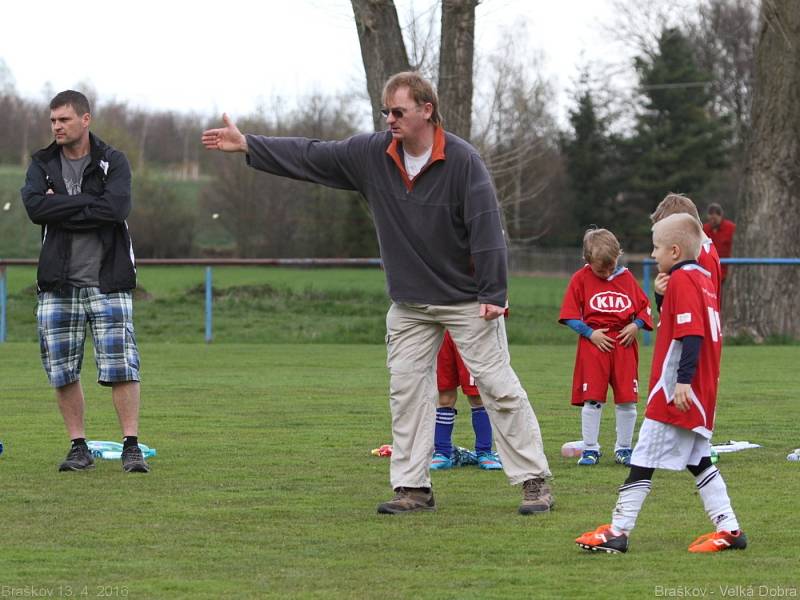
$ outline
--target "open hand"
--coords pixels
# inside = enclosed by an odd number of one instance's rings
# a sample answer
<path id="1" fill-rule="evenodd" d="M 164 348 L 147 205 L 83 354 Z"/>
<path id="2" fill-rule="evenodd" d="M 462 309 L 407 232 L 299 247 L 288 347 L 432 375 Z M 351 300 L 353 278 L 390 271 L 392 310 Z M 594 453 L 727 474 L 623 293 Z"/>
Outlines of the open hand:
<path id="1" fill-rule="evenodd" d="M 639 328 L 635 323 L 630 323 L 622 329 L 617 337 L 617 341 L 621 343 L 624 348 L 630 346 L 635 339 Z"/>
<path id="2" fill-rule="evenodd" d="M 690 384 L 676 383 L 674 401 L 677 408 L 683 412 L 688 412 L 691 405 L 691 399 L 690 394 L 691 388 Z"/>
<path id="3" fill-rule="evenodd" d="M 247 152 L 248 150 L 246 138 L 239 130 L 227 114 L 223 113 L 223 122 L 226 127 L 206 130 L 202 134 L 201 140 L 206 149 L 214 149 L 229 152 Z"/>
<path id="4" fill-rule="evenodd" d="M 608 328 L 604 328 L 600 329 L 595 329 L 589 339 L 597 348 L 604 352 L 608 352 L 613 349 L 614 339 L 604 334 L 610 329 Z"/>

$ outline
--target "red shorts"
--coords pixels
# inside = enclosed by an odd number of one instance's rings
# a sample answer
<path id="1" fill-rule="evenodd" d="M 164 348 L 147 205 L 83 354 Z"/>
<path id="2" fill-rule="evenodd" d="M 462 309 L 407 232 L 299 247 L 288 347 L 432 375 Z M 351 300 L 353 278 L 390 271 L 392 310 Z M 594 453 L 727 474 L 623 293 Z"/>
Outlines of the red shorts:
<path id="1" fill-rule="evenodd" d="M 476 396 L 481 395 L 471 375 L 467 369 L 449 332 L 445 331 L 444 338 L 437 357 L 437 382 L 439 392 L 454 389 L 460 386 L 464 394 L 468 396 Z"/>
<path id="2" fill-rule="evenodd" d="M 574 371 L 571 404 L 582 405 L 588 401 L 605 402 L 609 383 L 614 393 L 615 404 L 638 402 L 638 344 L 634 341 L 629 347 L 624 347 L 618 342 L 610 352 L 602 352 L 587 338 L 580 336 L 578 346 Z M 607 332 L 608 337 L 616 337 L 617 332 Z"/>

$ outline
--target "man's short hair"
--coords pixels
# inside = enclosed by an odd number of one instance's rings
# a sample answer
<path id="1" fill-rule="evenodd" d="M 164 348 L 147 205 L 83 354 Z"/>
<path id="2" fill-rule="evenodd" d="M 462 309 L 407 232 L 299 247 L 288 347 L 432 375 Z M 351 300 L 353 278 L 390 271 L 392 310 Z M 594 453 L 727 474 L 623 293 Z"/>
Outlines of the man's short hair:
<path id="1" fill-rule="evenodd" d="M 424 78 L 420 73 L 411 71 L 396 73 L 385 83 L 382 94 L 382 101 L 385 105 L 389 96 L 394 95 L 400 87 L 407 87 L 412 98 L 416 104 L 421 105 L 427 103 L 431 103 L 433 108 L 430 122 L 435 125 L 441 126 L 443 122 L 439 109 L 439 103 L 438 96 L 431 82 Z"/>
<path id="2" fill-rule="evenodd" d="M 668 216 L 655 223 L 652 228 L 654 239 L 665 245 L 677 245 L 681 248 L 683 260 L 696 259 L 699 255 L 704 235 L 701 224 L 692 216 L 686 213 L 677 213 Z"/>
<path id="3" fill-rule="evenodd" d="M 598 262 L 605 266 L 613 264 L 617 261 L 622 253 L 619 242 L 612 232 L 606 229 L 590 229 L 586 231 L 583 240 L 583 256 L 587 263 Z"/>
<path id="4" fill-rule="evenodd" d="M 721 216 L 723 215 L 723 210 L 720 204 L 716 203 L 712 203 L 708 206 L 707 213 L 708 215 L 715 214 Z"/>
<path id="5" fill-rule="evenodd" d="M 78 116 L 82 116 L 91 112 L 89 102 L 85 95 L 80 92 L 73 90 L 66 90 L 57 94 L 51 101 L 49 107 L 52 110 L 68 105 L 72 106 Z"/>
<path id="6" fill-rule="evenodd" d="M 650 216 L 651 222 L 654 224 L 673 214 L 680 214 L 684 213 L 693 216 L 702 225 L 696 205 L 689 197 L 683 194 L 673 193 L 669 193 L 659 204 Z"/>

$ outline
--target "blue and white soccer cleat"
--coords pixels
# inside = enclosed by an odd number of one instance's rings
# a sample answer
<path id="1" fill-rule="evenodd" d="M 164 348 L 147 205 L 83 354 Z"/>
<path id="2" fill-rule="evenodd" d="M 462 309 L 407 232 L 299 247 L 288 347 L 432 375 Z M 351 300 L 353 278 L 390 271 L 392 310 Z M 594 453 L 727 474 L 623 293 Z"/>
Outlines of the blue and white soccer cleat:
<path id="1" fill-rule="evenodd" d="M 589 450 L 584 450 L 581 457 L 577 463 L 578 465 L 583 466 L 592 466 L 597 464 L 601 455 L 599 451 Z"/>
<path id="2" fill-rule="evenodd" d="M 630 466 L 630 463 L 632 452 L 631 448 L 620 448 L 615 451 L 615 463 L 625 466 Z"/>
<path id="3" fill-rule="evenodd" d="M 478 457 L 476 453 L 466 448 L 456 446 L 454 449 L 454 456 L 455 466 L 461 466 L 478 465 Z"/>
<path id="4" fill-rule="evenodd" d="M 450 457 L 436 451 L 433 456 L 431 461 L 430 470 L 443 470 L 450 469 L 456 466 L 455 461 Z"/>
<path id="5" fill-rule="evenodd" d="M 497 453 L 493 451 L 479 451 L 477 454 L 478 467 L 485 470 L 502 470 L 502 464 Z"/>

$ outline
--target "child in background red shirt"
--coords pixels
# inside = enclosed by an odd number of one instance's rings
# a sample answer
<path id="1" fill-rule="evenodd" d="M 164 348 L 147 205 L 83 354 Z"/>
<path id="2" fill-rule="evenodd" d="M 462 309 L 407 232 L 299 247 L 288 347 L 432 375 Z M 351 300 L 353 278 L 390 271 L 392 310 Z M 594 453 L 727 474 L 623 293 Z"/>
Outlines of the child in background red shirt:
<path id="1" fill-rule="evenodd" d="M 638 347 L 635 334 L 643 327 L 652 330 L 651 312 L 648 299 L 631 273 L 626 268 L 617 266 L 618 258 L 622 254 L 619 243 L 613 233 L 602 228 L 586 231 L 583 242 L 583 255 L 587 264 L 573 275 L 565 294 L 559 317 L 560 322 L 567 325 L 579 334 L 572 389 L 571 404 L 582 407 L 582 432 L 584 448 L 578 464 L 584 466 L 596 465 L 600 457 L 599 433 L 602 409 L 605 403 L 609 383 L 614 393 L 617 437 L 615 447 L 615 462 L 628 466 L 630 460 L 638 397 Z"/>
<path id="2" fill-rule="evenodd" d="M 702 225 L 696 206 L 690 198 L 682 194 L 669 193 L 659 204 L 655 210 L 649 217 L 653 225 L 671 214 L 688 214 L 697 220 Z M 710 273 L 712 282 L 720 298 L 723 273 L 720 261 L 720 255 L 713 240 L 704 233 L 700 253 L 697 258 L 698 264 Z M 658 273 L 654 287 L 657 300 L 664 295 L 669 277 L 668 273 Z"/>
<path id="3" fill-rule="evenodd" d="M 722 339 L 718 306 L 718 294 L 712 283 L 710 274 L 696 262 L 703 236 L 699 222 L 689 214 L 673 214 L 653 226 L 653 256 L 661 273 L 669 273 L 670 279 L 663 300 L 654 351 L 647 410 L 631 460 L 630 474 L 620 489 L 611 524 L 601 526 L 578 537 L 574 542 L 584 549 L 612 553 L 627 552 L 628 538 L 651 487 L 654 469 L 689 470 L 695 478 L 696 487 L 707 514 L 717 530 L 695 540 L 689 547 L 691 553 L 704 553 L 746 548 L 747 540 L 733 511 L 725 482 L 710 458 L 710 439 L 713 431 Z"/>

